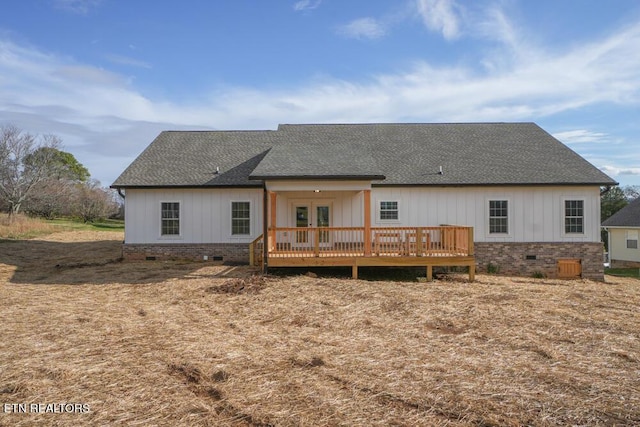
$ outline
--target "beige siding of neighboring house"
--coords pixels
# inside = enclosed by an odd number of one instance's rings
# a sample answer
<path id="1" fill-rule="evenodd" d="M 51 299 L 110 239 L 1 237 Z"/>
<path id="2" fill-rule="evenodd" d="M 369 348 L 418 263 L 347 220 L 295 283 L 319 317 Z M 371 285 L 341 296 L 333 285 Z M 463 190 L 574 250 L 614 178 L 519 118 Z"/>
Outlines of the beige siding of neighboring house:
<path id="1" fill-rule="evenodd" d="M 635 263 L 640 264 L 640 249 L 634 248 L 627 248 L 627 236 L 629 232 L 635 232 L 640 238 L 640 229 L 638 228 L 630 229 L 632 228 L 608 228 L 610 235 L 610 246 L 609 250 L 610 258 L 613 264 L 620 261 Z"/>

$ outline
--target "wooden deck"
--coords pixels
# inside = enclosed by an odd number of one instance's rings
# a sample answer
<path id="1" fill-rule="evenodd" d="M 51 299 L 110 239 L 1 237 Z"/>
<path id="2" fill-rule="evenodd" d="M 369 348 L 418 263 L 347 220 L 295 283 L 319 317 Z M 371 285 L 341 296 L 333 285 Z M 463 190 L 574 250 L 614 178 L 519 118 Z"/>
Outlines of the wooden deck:
<path id="1" fill-rule="evenodd" d="M 274 267 L 352 266 L 353 278 L 358 276 L 358 266 L 424 266 L 427 271 L 427 279 L 432 280 L 433 266 L 465 266 L 469 268 L 469 279 L 473 282 L 475 274 L 475 262 L 473 244 L 473 227 L 441 226 L 439 227 L 371 227 L 367 234 L 364 227 L 327 227 L 323 228 L 305 227 L 270 228 L 268 235 L 268 253 L 267 266 Z M 264 240 L 261 236 L 250 244 L 251 265 L 264 265 Z"/>

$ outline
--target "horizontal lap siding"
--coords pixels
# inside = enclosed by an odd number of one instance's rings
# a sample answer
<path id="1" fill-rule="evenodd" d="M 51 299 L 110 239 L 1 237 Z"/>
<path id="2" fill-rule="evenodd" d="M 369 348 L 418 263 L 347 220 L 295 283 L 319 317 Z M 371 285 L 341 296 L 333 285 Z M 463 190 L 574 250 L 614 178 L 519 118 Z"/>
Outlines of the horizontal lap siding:
<path id="1" fill-rule="evenodd" d="M 630 231 L 631 229 L 613 228 L 609 228 L 611 246 L 609 251 L 611 260 L 614 261 L 627 261 L 633 263 L 640 263 L 640 248 L 627 248 L 627 231 Z M 639 233 L 640 235 L 640 229 L 632 229 Z M 619 262 L 618 265 L 622 265 Z M 634 266 L 636 264 L 630 264 Z"/>

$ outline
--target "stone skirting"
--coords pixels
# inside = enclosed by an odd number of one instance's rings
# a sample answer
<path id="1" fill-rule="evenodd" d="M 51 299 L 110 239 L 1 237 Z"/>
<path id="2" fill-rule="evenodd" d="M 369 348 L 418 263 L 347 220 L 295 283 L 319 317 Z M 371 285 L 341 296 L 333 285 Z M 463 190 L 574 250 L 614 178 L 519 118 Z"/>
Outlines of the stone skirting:
<path id="1" fill-rule="evenodd" d="M 582 278 L 604 281 L 603 248 L 602 243 L 587 242 L 563 243 L 546 242 L 536 243 L 519 243 L 477 242 L 474 244 L 476 257 L 477 271 L 486 273 L 489 268 L 495 272 L 496 268 L 500 274 L 524 276 L 532 276 L 540 274 L 550 278 L 557 277 L 557 259 L 567 258 L 580 259 L 582 266 Z"/>
<path id="2" fill-rule="evenodd" d="M 123 244 L 122 254 L 124 260 L 175 260 L 180 259 L 196 261 L 204 261 L 206 256 L 208 261 L 218 261 L 247 264 L 249 263 L 249 243 L 218 243 L 196 244 L 172 243 L 170 244 Z"/>
<path id="3" fill-rule="evenodd" d="M 624 260 L 612 259 L 611 262 L 611 267 L 614 268 L 640 268 L 640 262 L 636 261 L 630 261 Z"/>

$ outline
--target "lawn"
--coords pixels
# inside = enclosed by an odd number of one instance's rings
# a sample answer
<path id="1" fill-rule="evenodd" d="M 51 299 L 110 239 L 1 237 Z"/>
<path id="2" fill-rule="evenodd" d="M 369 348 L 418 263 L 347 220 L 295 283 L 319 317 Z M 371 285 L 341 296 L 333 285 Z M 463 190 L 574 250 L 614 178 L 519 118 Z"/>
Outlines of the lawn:
<path id="1" fill-rule="evenodd" d="M 467 283 L 464 275 L 434 282 L 358 280 L 301 274 L 260 277 L 251 268 L 199 263 L 159 262 L 119 262 L 122 232 L 75 230 L 30 240 L 0 242 L 0 323 L 4 334 L 0 346 L 0 404 L 37 403 L 75 403 L 87 405 L 88 413 L 6 413 L 0 405 L 0 425 L 169 425 L 173 426 L 422 425 L 467 426 L 639 425 L 640 415 L 640 280 L 608 276 L 606 283 L 477 275 L 476 283 Z"/>
<path id="2" fill-rule="evenodd" d="M 606 274 L 614 276 L 627 277 L 640 278 L 640 268 L 606 268 L 605 271 Z"/>
<path id="3" fill-rule="evenodd" d="M 20 214 L 10 220 L 7 214 L 0 213 L 0 239 L 27 239 L 50 234 L 55 232 L 75 230 L 78 231 L 124 231 L 124 221 L 107 219 L 89 223 L 85 223 L 71 218 L 59 218 L 51 220 L 30 217 Z"/>

